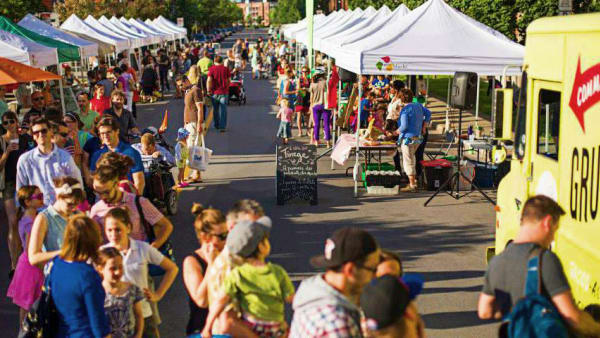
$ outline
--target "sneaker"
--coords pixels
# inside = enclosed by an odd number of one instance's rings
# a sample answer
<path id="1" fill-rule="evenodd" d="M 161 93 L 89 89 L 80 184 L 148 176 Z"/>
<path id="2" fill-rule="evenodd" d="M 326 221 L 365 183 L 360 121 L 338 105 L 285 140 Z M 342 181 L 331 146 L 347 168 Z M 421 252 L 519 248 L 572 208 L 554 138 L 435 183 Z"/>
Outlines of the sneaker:
<path id="1" fill-rule="evenodd" d="M 225 133 L 227 130 L 224 128 L 219 130 L 221 133 Z"/>
<path id="2" fill-rule="evenodd" d="M 417 192 L 417 187 L 415 186 L 408 185 L 400 189 L 400 192 Z"/>
<path id="3" fill-rule="evenodd" d="M 180 188 L 184 188 L 189 186 L 189 183 L 185 182 L 183 182 L 179 184 L 178 187 Z"/>

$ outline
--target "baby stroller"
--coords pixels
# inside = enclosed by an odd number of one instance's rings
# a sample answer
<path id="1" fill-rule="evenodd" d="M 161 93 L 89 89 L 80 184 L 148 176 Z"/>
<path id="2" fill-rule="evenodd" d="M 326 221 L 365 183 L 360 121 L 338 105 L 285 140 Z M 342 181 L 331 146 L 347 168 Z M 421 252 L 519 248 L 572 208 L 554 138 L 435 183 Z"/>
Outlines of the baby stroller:
<path id="1" fill-rule="evenodd" d="M 171 170 L 174 166 L 174 165 L 163 160 L 154 158 L 150 155 L 142 155 L 142 160 L 144 167 L 144 171 L 146 182 L 143 195 L 147 198 L 160 210 L 170 215 L 177 214 L 178 194 L 173 188 L 175 184 Z"/>
<path id="2" fill-rule="evenodd" d="M 232 77 L 229 86 L 229 101 L 237 101 L 239 105 L 246 104 L 246 96 L 245 89 L 243 85 L 243 79 L 239 73 L 235 73 Z"/>

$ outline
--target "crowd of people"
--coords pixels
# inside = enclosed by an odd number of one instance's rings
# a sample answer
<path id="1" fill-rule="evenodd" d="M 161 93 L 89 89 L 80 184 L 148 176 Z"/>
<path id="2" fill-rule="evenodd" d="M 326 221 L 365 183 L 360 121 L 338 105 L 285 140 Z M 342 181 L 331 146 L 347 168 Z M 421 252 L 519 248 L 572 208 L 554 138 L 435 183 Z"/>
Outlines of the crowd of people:
<path id="1" fill-rule="evenodd" d="M 422 168 L 421 164 L 428 138 L 428 126 L 431 119 L 431 112 L 425 107 L 422 93 L 415 94 L 412 90 L 406 87 L 403 81 L 387 76 L 361 76 L 359 83 L 345 83 L 340 93 L 338 93 L 339 72 L 333 61 L 329 61 L 327 74 L 324 60 L 312 70 L 306 65 L 302 66 L 298 74 L 289 60 L 291 56 L 286 44 L 282 43 L 279 49 L 279 59 L 277 69 L 277 84 L 278 92 L 276 103 L 281 107 L 276 117 L 281 121 L 277 134 L 285 145 L 292 136 L 292 129 L 297 129 L 296 137 L 310 136 L 310 144 L 318 146 L 322 144 L 321 134 L 323 134 L 326 148 L 331 147 L 332 131 L 337 127 L 346 132 L 354 133 L 358 127 L 363 131 L 360 135 L 368 141 L 390 142 L 398 144 L 398 150 L 393 156 L 396 170 L 405 172 L 409 179 L 409 184 L 400 190 L 404 192 L 415 192 L 419 188 L 417 178 L 422 176 Z M 348 98 L 355 96 L 360 82 L 362 95 L 349 102 L 349 106 L 338 111 L 338 95 Z M 333 126 L 333 114 L 338 113 L 337 125 Z"/>
<path id="2" fill-rule="evenodd" d="M 248 41 L 237 40 L 225 58 L 217 54 L 210 43 L 183 46 L 173 53 L 135 50 L 133 66 L 121 55 L 112 70 L 102 61 L 88 75 L 90 94 L 81 91 L 76 95 L 79 112 L 64 112 L 49 93 L 49 85 L 18 98 L 31 106 L 26 112 L 13 112 L 2 104 L 6 87 L 0 88 L 0 110 L 3 134 L 0 138 L 0 188 L 7 216 L 11 282 L 7 294 L 19 308 L 21 324 L 44 289 L 50 293 L 59 316 L 57 337 L 160 337 L 161 317 L 157 307 L 176 279 L 180 269 L 173 260 L 171 237 L 174 226 L 148 195 L 148 173 L 141 156 L 156 158 L 179 167 L 178 187 L 201 181 L 200 171 L 186 169 L 190 146 L 199 145 L 212 120 L 217 131 L 226 132 L 230 81 L 240 76 L 249 61 L 253 77 L 277 76 L 280 127 L 277 133 L 286 144 L 297 129 L 297 137 L 310 135 L 311 143 L 319 145 L 322 127 L 326 145 L 330 146 L 337 92 L 331 94 L 339 75 L 334 63 L 328 75 L 323 68 L 302 66 L 298 75 L 288 61 L 291 55 L 287 43 L 260 40 L 251 46 Z M 237 202 L 226 212 L 194 203 L 191 211 L 198 247 L 181 261 L 183 282 L 188 295 L 189 317 L 185 334 L 191 338 L 225 334 L 236 337 L 424 337 L 424 326 L 415 301 L 423 286 L 422 277 L 406 272 L 398 255 L 380 246 L 372 235 L 361 229 L 345 227 L 337 230 L 324 240 L 323 255 L 311 258 L 311 264 L 323 272 L 302 281 L 297 291 L 284 267 L 270 262 L 272 232 L 277 226 L 257 201 L 245 199 Z M 541 285 L 569 328 L 591 336 L 600 334 L 600 324 L 576 307 L 560 260 L 548 249 L 564 212 L 553 200 L 537 195 L 523 205 L 520 233 L 502 254 L 490 261 L 477 311 L 482 319 L 500 318 L 508 314 L 522 296 L 531 252 L 537 252 L 542 262 Z M 405 191 L 417 190 L 418 164 L 425 144 L 430 113 L 402 81 L 379 76 L 360 78 L 356 85 L 343 88 L 349 97 L 361 85 L 363 93 L 341 118 L 349 131 L 368 129 L 367 138 L 397 142 L 400 149 L 394 160 L 410 178 Z M 174 155 L 154 127 L 139 131 L 135 102 L 150 101 L 172 90 L 184 100 L 184 123 L 178 130 Z M 285 305 L 291 304 L 294 312 L 291 322 L 286 322 Z M 131 144 L 133 136 L 141 134 L 140 143 Z"/>

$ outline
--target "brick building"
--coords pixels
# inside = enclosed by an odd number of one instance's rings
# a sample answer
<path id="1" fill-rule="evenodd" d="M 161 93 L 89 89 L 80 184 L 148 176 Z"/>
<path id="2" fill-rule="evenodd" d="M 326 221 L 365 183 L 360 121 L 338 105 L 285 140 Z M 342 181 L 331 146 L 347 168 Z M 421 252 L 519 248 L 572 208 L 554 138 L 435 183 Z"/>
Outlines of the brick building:
<path id="1" fill-rule="evenodd" d="M 269 1 L 263 0 L 254 1 L 250 0 L 251 1 L 245 2 L 240 0 L 236 0 L 236 5 L 242 9 L 245 17 L 249 14 L 253 19 L 260 17 L 262 20 L 263 25 L 268 26 L 269 24 L 269 14 L 270 10 L 273 5 Z"/>
<path id="2" fill-rule="evenodd" d="M 328 12 L 330 13 L 339 9 L 349 10 L 348 9 L 348 5 L 346 0 L 329 0 L 328 7 Z"/>

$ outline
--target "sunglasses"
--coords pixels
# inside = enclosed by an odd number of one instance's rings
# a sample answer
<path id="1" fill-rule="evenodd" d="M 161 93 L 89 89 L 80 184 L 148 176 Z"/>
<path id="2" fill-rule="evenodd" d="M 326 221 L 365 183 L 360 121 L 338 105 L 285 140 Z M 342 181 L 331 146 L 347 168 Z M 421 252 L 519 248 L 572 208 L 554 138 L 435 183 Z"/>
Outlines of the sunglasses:
<path id="1" fill-rule="evenodd" d="M 45 99 L 42 97 L 36 97 L 31 99 L 33 100 L 31 101 L 40 101 Z"/>
<path id="2" fill-rule="evenodd" d="M 3 121 L 2 120 L 2 125 L 7 125 L 16 123 L 16 120 L 12 119 L 8 119 Z"/>
<path id="3" fill-rule="evenodd" d="M 229 232 L 226 232 L 219 234 L 210 233 L 208 234 L 217 238 L 221 241 L 225 241 L 227 239 L 228 233 Z"/>
<path id="4" fill-rule="evenodd" d="M 61 132 L 57 133 L 62 137 L 66 138 L 67 137 L 70 135 L 67 133 Z"/>
<path id="5" fill-rule="evenodd" d="M 31 194 L 30 200 L 41 200 L 39 201 L 43 200 L 43 193 L 37 193 L 32 195 Z"/>
<path id="6" fill-rule="evenodd" d="M 33 130 L 32 133 L 34 136 L 38 134 L 45 135 L 47 134 L 49 130 L 46 128 L 38 130 Z"/>

